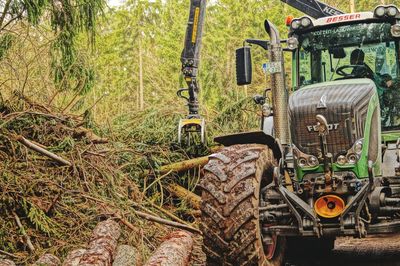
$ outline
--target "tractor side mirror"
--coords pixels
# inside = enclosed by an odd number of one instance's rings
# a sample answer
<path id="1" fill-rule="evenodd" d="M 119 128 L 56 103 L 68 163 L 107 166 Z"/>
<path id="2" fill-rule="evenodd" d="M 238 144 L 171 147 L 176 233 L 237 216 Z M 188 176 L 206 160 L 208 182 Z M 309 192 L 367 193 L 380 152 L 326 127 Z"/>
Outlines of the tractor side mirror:
<path id="1" fill-rule="evenodd" d="M 242 85 L 246 85 L 251 84 L 252 80 L 252 68 L 251 55 L 251 51 L 249 46 L 245 46 L 236 50 L 236 71 L 237 85 L 241 86 Z"/>

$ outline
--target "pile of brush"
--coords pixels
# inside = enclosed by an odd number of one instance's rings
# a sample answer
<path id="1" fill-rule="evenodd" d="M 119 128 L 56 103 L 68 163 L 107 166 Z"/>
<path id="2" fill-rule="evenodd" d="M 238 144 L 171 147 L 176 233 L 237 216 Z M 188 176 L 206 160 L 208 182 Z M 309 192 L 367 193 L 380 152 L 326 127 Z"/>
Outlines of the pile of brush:
<path id="1" fill-rule="evenodd" d="M 200 175 L 200 166 L 207 162 L 204 158 L 192 158 L 209 154 L 210 149 L 204 149 L 194 155 L 190 149 L 183 149 L 174 141 L 179 114 L 155 110 L 149 110 L 133 117 L 128 116 L 115 119 L 115 124 L 101 130 L 91 121 L 89 112 L 79 116 L 63 114 L 17 94 L 12 102 L 0 102 L 0 229 L 0 258 L 13 260 L 18 265 L 33 264 L 45 254 L 52 254 L 63 261 L 72 250 L 85 248 L 95 227 L 99 222 L 109 219 L 116 221 L 123 227 L 119 243 L 136 247 L 145 262 L 156 249 L 164 237 L 177 228 L 192 232 L 196 237 L 192 264 L 202 264 L 204 259 L 201 249 L 201 240 L 197 226 L 199 197 L 194 194 Z M 208 123 L 209 139 L 215 134 L 246 130 L 257 125 L 256 109 L 249 98 L 226 107 Z M 190 159 L 195 160 L 192 169 L 185 168 L 179 173 L 173 168 L 181 162 Z"/>
<path id="2" fill-rule="evenodd" d="M 46 107 L 28 100 L 19 98 L 16 105 L 0 103 L 0 228 L 0 258 L 12 259 L 16 264 L 26 264 L 33 263 L 45 253 L 54 255 L 64 259 L 70 251 L 84 247 L 89 240 L 92 230 L 98 222 L 111 218 L 125 226 L 119 242 L 136 247 L 144 258 L 148 257 L 155 249 L 166 234 L 174 227 L 198 231 L 189 224 L 175 223 L 161 217 L 167 217 L 158 210 L 147 206 L 158 205 L 147 198 L 149 189 L 140 189 L 137 181 L 142 168 L 149 159 L 139 148 L 133 149 L 128 145 L 99 136 L 95 128 L 87 128 L 87 117 L 77 117 L 53 112 Z M 171 227 L 166 227 L 163 222 Z"/>

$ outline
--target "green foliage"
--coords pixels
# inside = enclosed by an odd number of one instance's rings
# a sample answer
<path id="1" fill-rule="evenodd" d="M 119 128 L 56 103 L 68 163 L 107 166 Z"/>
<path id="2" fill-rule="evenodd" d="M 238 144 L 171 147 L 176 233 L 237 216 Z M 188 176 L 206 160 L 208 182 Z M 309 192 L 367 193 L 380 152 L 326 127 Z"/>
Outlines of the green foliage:
<path id="1" fill-rule="evenodd" d="M 71 89 L 82 94 L 86 93 L 93 86 L 94 76 L 93 71 L 82 58 L 77 57 L 76 43 L 79 33 L 85 31 L 88 35 L 89 43 L 93 44 L 94 42 L 96 19 L 103 11 L 105 4 L 105 0 L 7 0 L 4 7 L 0 12 L 0 32 L 8 30 L 16 25 L 18 21 L 25 20 L 36 27 L 39 23 L 45 25 L 49 25 L 55 35 L 55 39 L 51 45 L 52 64 L 54 79 L 57 87 L 61 89 Z M 4 39 L 9 33 L 0 39 L 0 60 L 10 44 L 10 39 Z M 45 13 L 49 14 L 46 17 Z"/>
<path id="2" fill-rule="evenodd" d="M 21 207 L 22 207 L 30 222 L 34 225 L 36 229 L 41 231 L 46 234 L 50 236 L 56 237 L 59 236 L 59 232 L 57 230 L 60 226 L 51 218 L 46 215 L 43 210 L 42 210 L 38 208 L 33 204 L 22 198 L 21 203 Z"/>
<path id="3" fill-rule="evenodd" d="M 12 34 L 7 33 L 2 36 L 0 36 L 0 60 L 5 56 L 7 52 L 11 47 L 15 38 Z"/>

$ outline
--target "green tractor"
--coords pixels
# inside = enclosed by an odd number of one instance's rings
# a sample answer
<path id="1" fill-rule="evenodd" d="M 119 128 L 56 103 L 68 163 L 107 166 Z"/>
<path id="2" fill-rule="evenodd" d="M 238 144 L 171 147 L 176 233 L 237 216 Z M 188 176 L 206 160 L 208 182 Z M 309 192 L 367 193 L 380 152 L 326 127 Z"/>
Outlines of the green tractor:
<path id="1" fill-rule="evenodd" d="M 285 257 L 297 251 L 312 250 L 313 254 L 325 254 L 334 248 L 335 237 L 348 236 L 362 238 L 374 234 L 392 234 L 400 231 L 400 82 L 399 78 L 400 26 L 400 11 L 395 5 L 377 6 L 372 12 L 342 14 L 314 19 L 307 16 L 289 21 L 290 31 L 287 40 L 281 40 L 277 29 L 270 21 L 264 22 L 270 41 L 247 39 L 246 43 L 260 46 L 268 51 L 269 62 L 266 67 L 272 87 L 256 100 L 263 105 L 263 126 L 261 131 L 236 134 L 215 138 L 226 147 L 221 152 L 211 155 L 209 162 L 204 168 L 204 175 L 200 185 L 202 192 L 202 221 L 201 226 L 208 265 L 281 265 Z M 237 80 L 239 85 L 251 84 L 252 72 L 250 45 L 237 49 Z M 286 89 L 283 52 L 292 53 L 292 89 Z M 271 101 L 265 96 L 270 90 L 273 96 Z"/>

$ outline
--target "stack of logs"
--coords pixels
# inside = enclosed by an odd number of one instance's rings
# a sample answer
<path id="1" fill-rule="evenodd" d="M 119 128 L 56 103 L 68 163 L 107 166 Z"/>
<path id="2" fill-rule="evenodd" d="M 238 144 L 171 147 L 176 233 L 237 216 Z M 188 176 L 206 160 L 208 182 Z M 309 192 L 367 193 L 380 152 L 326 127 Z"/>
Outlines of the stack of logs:
<path id="1" fill-rule="evenodd" d="M 66 258 L 63 263 L 56 256 L 49 254 L 45 254 L 37 260 L 34 266 L 97 266 L 134 266 L 143 265 L 141 255 L 134 247 L 126 245 L 117 245 L 121 232 L 120 224 L 110 219 L 100 223 L 95 227 L 86 249 L 79 249 L 71 251 Z M 144 265 L 147 266 L 156 266 L 160 265 L 167 266 L 183 266 L 188 265 L 191 255 L 193 247 L 193 243 L 192 234 L 186 231 L 181 230 L 174 231 L 168 235 L 159 247 Z M 15 266 L 13 261 L 0 259 L 0 266 Z"/>

